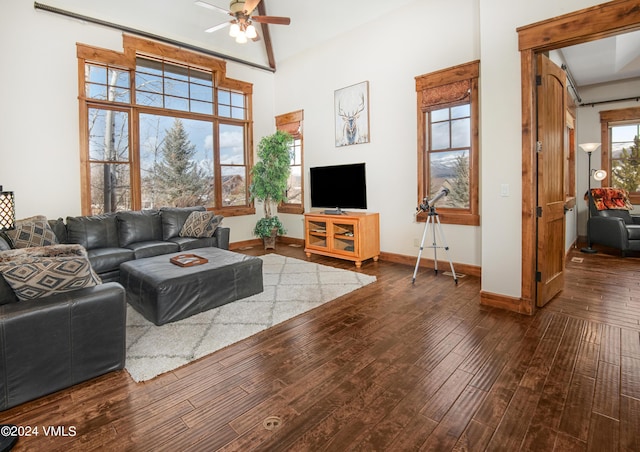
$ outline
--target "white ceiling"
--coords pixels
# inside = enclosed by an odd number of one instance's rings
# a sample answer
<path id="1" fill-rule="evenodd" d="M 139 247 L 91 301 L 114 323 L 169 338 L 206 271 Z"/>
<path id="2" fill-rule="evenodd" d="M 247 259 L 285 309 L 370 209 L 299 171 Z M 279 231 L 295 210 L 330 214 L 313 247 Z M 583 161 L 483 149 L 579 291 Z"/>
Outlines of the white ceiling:
<path id="1" fill-rule="evenodd" d="M 640 78 L 640 30 L 612 37 L 564 48 L 560 52 L 566 64 L 578 87 L 615 81 L 625 79 Z"/>
<path id="2" fill-rule="evenodd" d="M 204 33 L 206 29 L 229 20 L 230 16 L 215 10 L 207 9 L 197 5 L 191 0 L 41 0 L 45 5 L 163 37 L 222 55 L 233 57 L 263 67 L 268 67 L 268 60 L 263 41 L 238 44 L 228 34 L 228 27 L 213 33 Z M 276 65 L 286 59 L 383 16 L 411 11 L 410 3 L 421 0 L 327 0 L 312 2 L 308 0 L 263 0 L 267 15 L 291 17 L 291 25 L 269 25 Z M 578 87 L 624 79 L 640 78 L 640 31 L 562 49 L 561 53 Z M 210 3 L 225 9 L 229 7 L 229 0 L 205 0 Z"/>
<path id="3" fill-rule="evenodd" d="M 228 34 L 228 28 L 211 33 L 204 33 L 206 29 L 232 19 L 222 12 L 197 6 L 192 0 L 40 0 L 44 5 L 163 37 L 221 54 L 241 59 L 267 67 L 268 62 L 263 41 L 238 44 Z M 325 0 L 314 2 L 307 0 L 263 0 L 267 15 L 291 17 L 291 25 L 269 25 L 276 64 L 294 55 L 401 8 L 417 0 Z M 229 8 L 229 0 L 204 0 L 225 9 Z"/>

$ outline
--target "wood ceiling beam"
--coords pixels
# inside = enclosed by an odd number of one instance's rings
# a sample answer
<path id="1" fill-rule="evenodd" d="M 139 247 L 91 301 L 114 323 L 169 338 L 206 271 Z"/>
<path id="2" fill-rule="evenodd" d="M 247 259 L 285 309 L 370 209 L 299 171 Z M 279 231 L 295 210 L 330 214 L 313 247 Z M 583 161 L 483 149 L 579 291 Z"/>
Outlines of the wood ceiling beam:
<path id="1" fill-rule="evenodd" d="M 267 23 L 261 23 L 262 37 L 264 42 L 265 48 L 267 54 L 269 67 L 275 71 L 276 67 L 275 59 L 273 51 L 272 43 Z M 258 15 L 264 16 L 268 14 L 266 14 L 265 0 L 262 0 L 258 5 Z"/>

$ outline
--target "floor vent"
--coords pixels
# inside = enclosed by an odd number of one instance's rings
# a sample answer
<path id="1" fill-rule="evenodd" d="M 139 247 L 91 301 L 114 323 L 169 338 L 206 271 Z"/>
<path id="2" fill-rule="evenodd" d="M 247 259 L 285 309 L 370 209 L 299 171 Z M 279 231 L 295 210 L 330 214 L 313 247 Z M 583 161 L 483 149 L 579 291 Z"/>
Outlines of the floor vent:
<path id="1" fill-rule="evenodd" d="M 263 425 L 266 430 L 270 430 L 271 431 L 275 430 L 280 427 L 282 423 L 282 419 L 280 417 L 276 416 L 269 416 L 263 421 Z"/>
<path id="2" fill-rule="evenodd" d="M 571 260 L 571 262 L 578 263 L 583 263 L 584 258 L 578 257 L 572 257 Z"/>

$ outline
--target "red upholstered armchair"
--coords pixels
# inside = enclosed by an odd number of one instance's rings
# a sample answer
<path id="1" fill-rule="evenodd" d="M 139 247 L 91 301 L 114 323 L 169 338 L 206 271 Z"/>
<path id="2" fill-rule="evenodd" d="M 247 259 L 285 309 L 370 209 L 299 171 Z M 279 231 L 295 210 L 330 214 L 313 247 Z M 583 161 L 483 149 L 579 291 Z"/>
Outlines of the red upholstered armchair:
<path id="1" fill-rule="evenodd" d="M 613 188 L 592 188 L 588 194 L 588 200 L 590 212 L 590 217 L 588 221 L 588 232 L 589 248 L 594 243 L 621 250 L 623 256 L 627 255 L 629 251 L 640 251 L 640 215 L 631 215 L 629 211 L 634 208 L 628 200 L 628 194 L 626 190 Z"/>

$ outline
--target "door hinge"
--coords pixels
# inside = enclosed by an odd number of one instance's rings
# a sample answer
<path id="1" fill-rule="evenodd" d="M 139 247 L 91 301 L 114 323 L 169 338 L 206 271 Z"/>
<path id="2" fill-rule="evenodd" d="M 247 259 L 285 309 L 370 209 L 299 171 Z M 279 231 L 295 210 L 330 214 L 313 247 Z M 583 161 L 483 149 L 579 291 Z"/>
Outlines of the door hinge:
<path id="1" fill-rule="evenodd" d="M 542 208 L 541 206 L 537 206 L 536 209 L 536 213 L 537 217 L 542 217 Z"/>
<path id="2" fill-rule="evenodd" d="M 536 75 L 536 85 L 540 86 L 542 83 L 542 79 L 541 75 Z"/>
<path id="3" fill-rule="evenodd" d="M 537 271 L 536 274 L 536 280 L 537 282 L 541 282 L 542 280 L 542 276 L 541 272 Z"/>
<path id="4" fill-rule="evenodd" d="M 536 144 L 536 152 L 539 153 L 542 151 L 542 143 L 541 141 L 537 141 Z"/>

